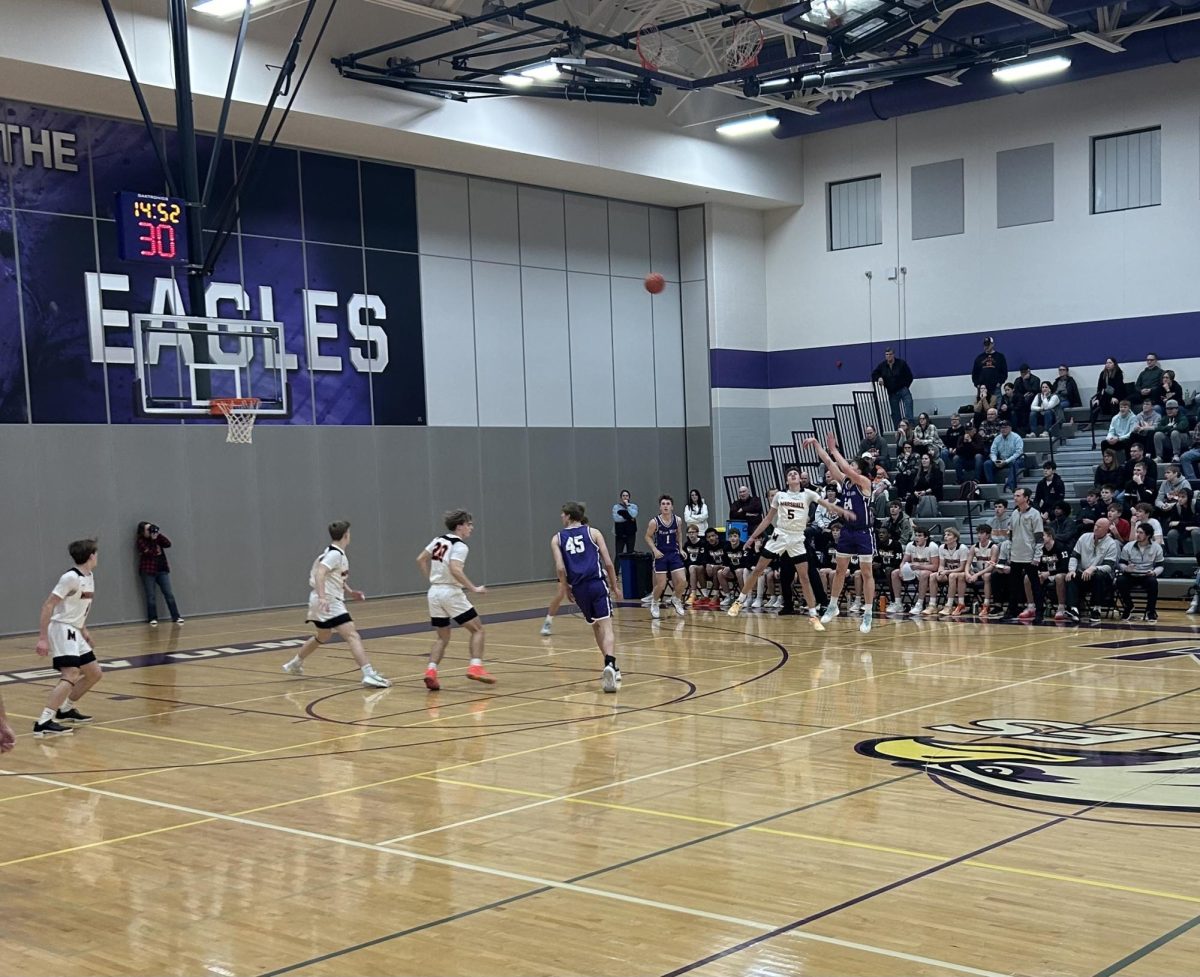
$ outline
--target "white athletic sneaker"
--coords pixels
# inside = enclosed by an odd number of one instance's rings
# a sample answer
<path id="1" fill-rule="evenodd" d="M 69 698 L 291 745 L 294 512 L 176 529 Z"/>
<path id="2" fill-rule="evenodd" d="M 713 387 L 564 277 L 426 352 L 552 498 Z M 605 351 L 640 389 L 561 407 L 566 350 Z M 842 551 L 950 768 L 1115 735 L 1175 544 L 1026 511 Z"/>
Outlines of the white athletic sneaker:
<path id="1" fill-rule="evenodd" d="M 552 633 L 552 623 L 549 621 L 545 621 L 542 626 L 540 632 L 541 636 L 550 636 Z"/>
<path id="2" fill-rule="evenodd" d="M 1200 594 L 1197 594 L 1192 600 L 1192 601 L 1185 613 L 1190 614 L 1195 614 L 1200 613 Z"/>
<path id="3" fill-rule="evenodd" d="M 299 661 L 290 660 L 282 665 L 282 670 L 288 674 L 301 676 L 304 675 L 303 664 Z"/>
<path id="4" fill-rule="evenodd" d="M 839 616 L 840 612 L 837 603 L 831 600 L 820 620 L 821 624 L 826 625 L 830 623 L 835 617 Z"/>
<path id="5" fill-rule="evenodd" d="M 916 617 L 922 616 L 923 612 L 923 603 L 919 598 L 912 606 L 909 612 L 909 616 Z"/>
<path id="6" fill-rule="evenodd" d="M 660 618 L 660 606 L 658 602 L 651 602 L 649 606 L 650 608 L 650 614 L 652 619 L 657 620 Z"/>
<path id="7" fill-rule="evenodd" d="M 610 665 L 606 665 L 602 671 L 601 682 L 602 691 L 606 693 L 614 693 L 619 690 L 621 683 L 621 674 L 619 670 Z"/>
<path id="8" fill-rule="evenodd" d="M 776 595 L 772 600 L 770 606 L 775 609 L 778 609 L 782 607 L 783 603 L 782 595 Z"/>
<path id="9" fill-rule="evenodd" d="M 653 601 L 653 594 L 648 594 L 641 599 L 641 603 L 644 605 L 650 605 Z"/>
<path id="10" fill-rule="evenodd" d="M 727 594 L 720 601 L 720 609 L 726 609 L 733 603 L 733 599 L 734 598 Z"/>
<path id="11" fill-rule="evenodd" d="M 379 688 L 388 688 L 391 684 L 389 680 L 380 675 L 377 671 L 373 668 L 363 673 L 362 680 L 363 685 Z"/>
<path id="12" fill-rule="evenodd" d="M 887 606 L 886 610 L 886 614 L 890 616 L 903 614 L 903 605 L 901 601 L 893 599 Z"/>
<path id="13" fill-rule="evenodd" d="M 672 598 L 672 605 L 678 617 L 684 617 L 686 612 L 683 603 L 677 598 Z"/>
<path id="14" fill-rule="evenodd" d="M 859 627 L 860 633 L 866 634 L 871 632 L 873 616 L 872 611 L 868 608 L 863 614 Z"/>
<path id="15" fill-rule="evenodd" d="M 748 609 L 760 609 L 763 605 L 762 599 L 755 597 L 746 605 Z"/>
<path id="16" fill-rule="evenodd" d="M 852 616 L 856 616 L 862 613 L 863 605 L 860 598 L 855 597 L 848 608 L 848 614 Z"/>

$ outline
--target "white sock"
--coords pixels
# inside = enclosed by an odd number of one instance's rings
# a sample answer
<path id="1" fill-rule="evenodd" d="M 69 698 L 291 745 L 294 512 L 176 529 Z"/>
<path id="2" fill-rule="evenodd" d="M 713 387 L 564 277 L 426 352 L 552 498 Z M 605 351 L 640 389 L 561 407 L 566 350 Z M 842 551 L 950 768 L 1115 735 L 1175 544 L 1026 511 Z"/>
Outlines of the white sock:
<path id="1" fill-rule="evenodd" d="M 548 614 L 545 619 L 545 623 L 550 624 L 551 624 L 553 620 L 552 616 Z"/>
<path id="2" fill-rule="evenodd" d="M 41 713 L 38 722 L 43 723 L 53 720 L 55 716 L 55 711 L 49 708 L 44 708 Z"/>
<path id="3" fill-rule="evenodd" d="M 437 671 L 438 667 L 437 663 L 430 661 L 427 665 L 427 670 L 431 670 L 435 672 Z"/>
<path id="4" fill-rule="evenodd" d="M 293 656 L 293 658 L 287 663 L 289 666 L 292 665 L 302 664 L 302 661 L 297 654 L 297 656 Z"/>
<path id="5" fill-rule="evenodd" d="M 374 667 L 369 663 L 362 665 L 361 670 L 364 675 L 370 674 L 375 671 Z"/>
<path id="6" fill-rule="evenodd" d="M 470 666 L 482 666 L 482 659 L 478 658 L 470 658 Z"/>

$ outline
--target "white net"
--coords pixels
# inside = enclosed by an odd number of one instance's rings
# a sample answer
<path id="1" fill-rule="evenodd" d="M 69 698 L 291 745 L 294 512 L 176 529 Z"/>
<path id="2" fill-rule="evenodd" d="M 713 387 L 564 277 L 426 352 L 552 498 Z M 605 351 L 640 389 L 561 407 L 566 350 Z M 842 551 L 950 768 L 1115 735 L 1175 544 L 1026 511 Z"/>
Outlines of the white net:
<path id="1" fill-rule="evenodd" d="M 734 23 L 727 32 L 728 37 L 725 55 L 725 65 L 730 70 L 735 70 L 755 64 L 764 43 L 764 35 L 761 27 L 757 21 L 743 18 Z"/>
<path id="2" fill-rule="evenodd" d="M 252 432 L 257 416 L 257 412 L 260 402 L 259 398 L 238 398 L 234 399 L 214 400 L 213 407 L 226 417 L 228 426 L 226 442 L 236 444 L 252 444 Z"/>
<path id="3" fill-rule="evenodd" d="M 649 70 L 677 66 L 679 62 L 679 44 L 655 23 L 649 22 L 639 26 L 636 43 L 638 54 L 643 67 Z"/>

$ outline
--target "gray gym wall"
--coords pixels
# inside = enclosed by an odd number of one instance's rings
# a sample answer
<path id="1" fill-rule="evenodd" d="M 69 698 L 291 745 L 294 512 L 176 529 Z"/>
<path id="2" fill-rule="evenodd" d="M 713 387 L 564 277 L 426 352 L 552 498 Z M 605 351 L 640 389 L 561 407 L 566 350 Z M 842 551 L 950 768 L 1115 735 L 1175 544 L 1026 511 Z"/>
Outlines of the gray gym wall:
<path id="1" fill-rule="evenodd" d="M 478 583 L 499 584 L 552 578 L 548 544 L 562 501 L 584 500 L 595 525 L 611 540 L 611 504 L 628 487 L 648 520 L 662 490 L 682 499 L 693 484 L 712 497 L 707 338 L 702 226 L 680 234 L 676 211 L 418 170 L 423 320 L 429 427 L 259 426 L 251 446 L 229 445 L 216 425 L 0 425 L 0 494 L 7 504 L 9 538 L 22 563 L 0 593 L 0 633 L 35 630 L 41 603 L 68 561 L 66 542 L 95 533 L 102 543 L 93 624 L 145 619 L 133 537 L 138 520 L 156 521 L 175 544 L 169 552 L 174 586 L 184 616 L 294 605 L 299 628 L 311 562 L 327 541 L 326 524 L 341 517 L 353 523 L 352 582 L 373 597 L 422 591 L 414 557 L 441 527 L 442 511 L 462 505 L 477 518 L 467 573 Z M 641 284 L 650 269 L 668 278 L 667 291 L 650 299 Z M 681 290 L 680 257 L 692 278 Z"/>

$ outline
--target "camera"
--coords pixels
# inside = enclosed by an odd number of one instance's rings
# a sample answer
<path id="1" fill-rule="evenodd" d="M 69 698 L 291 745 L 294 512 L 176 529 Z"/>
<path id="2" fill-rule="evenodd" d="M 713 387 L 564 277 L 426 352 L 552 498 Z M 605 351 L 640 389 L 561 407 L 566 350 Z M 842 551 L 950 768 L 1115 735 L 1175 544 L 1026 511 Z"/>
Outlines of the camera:
<path id="1" fill-rule="evenodd" d="M 149 533 L 152 535 L 156 535 L 159 534 L 160 530 L 158 526 L 154 524 L 149 524 L 147 528 Z"/>

